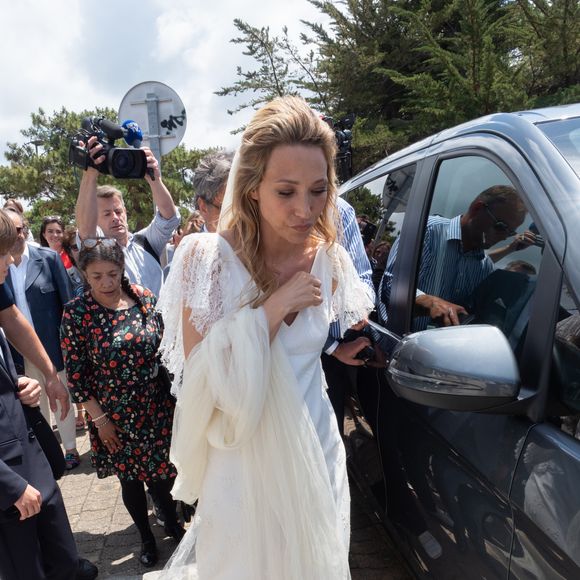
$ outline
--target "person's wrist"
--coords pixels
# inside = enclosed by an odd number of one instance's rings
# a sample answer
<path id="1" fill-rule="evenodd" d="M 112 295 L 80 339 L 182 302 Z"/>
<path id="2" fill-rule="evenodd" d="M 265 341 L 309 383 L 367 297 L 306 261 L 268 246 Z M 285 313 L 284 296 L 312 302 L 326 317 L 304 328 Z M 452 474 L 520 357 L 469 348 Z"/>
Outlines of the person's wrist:
<path id="1" fill-rule="evenodd" d="M 52 374 L 50 375 L 46 375 L 45 378 L 45 388 L 46 390 L 50 390 L 52 392 L 53 390 L 58 388 L 58 384 L 60 383 L 60 380 L 57 374 Z"/>
<path id="2" fill-rule="evenodd" d="M 278 299 L 276 295 L 271 295 L 267 300 L 264 305 L 274 318 L 281 321 L 289 314 L 289 311 L 287 305 Z"/>
<path id="3" fill-rule="evenodd" d="M 341 343 L 338 341 L 334 341 L 326 350 L 325 348 L 325 353 L 330 356 L 336 356 L 337 349 L 338 350 L 340 350 Z"/>
<path id="4" fill-rule="evenodd" d="M 416 298 L 416 302 L 419 306 L 427 309 L 431 309 L 433 305 L 433 297 L 427 294 L 422 294 Z"/>
<path id="5" fill-rule="evenodd" d="M 83 177 L 89 179 L 96 181 L 97 178 L 99 174 L 99 170 L 92 166 L 88 166 L 87 169 L 84 170 Z"/>

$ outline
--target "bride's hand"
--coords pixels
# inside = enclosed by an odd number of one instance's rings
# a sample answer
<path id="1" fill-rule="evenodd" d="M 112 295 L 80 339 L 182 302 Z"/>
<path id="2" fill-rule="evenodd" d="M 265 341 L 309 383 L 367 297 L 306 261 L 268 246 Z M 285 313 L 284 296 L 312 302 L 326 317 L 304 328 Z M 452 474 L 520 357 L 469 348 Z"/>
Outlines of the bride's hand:
<path id="1" fill-rule="evenodd" d="M 321 281 L 310 273 L 304 272 L 297 272 L 294 276 L 274 292 L 268 300 L 276 302 L 286 310 L 286 315 L 298 312 L 310 306 L 317 306 L 322 303 L 321 288 Z"/>
<path id="2" fill-rule="evenodd" d="M 306 272 L 298 272 L 289 280 L 279 288 L 267 299 L 263 305 L 268 319 L 271 333 L 271 337 L 276 333 L 282 321 L 287 316 L 292 313 L 296 313 L 311 306 L 317 306 L 322 303 L 321 286 L 320 280 L 314 276 Z"/>

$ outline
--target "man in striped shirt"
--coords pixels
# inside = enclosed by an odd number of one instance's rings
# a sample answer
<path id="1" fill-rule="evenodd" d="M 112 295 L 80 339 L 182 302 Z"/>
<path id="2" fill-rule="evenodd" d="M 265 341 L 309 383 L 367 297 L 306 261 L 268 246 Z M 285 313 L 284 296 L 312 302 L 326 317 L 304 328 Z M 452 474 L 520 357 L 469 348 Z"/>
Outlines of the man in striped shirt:
<path id="1" fill-rule="evenodd" d="M 364 361 L 356 358 L 357 354 L 364 348 L 370 345 L 370 340 L 364 336 L 360 336 L 351 341 L 343 342 L 340 337 L 342 332 L 337 321 L 330 325 L 329 334 L 321 359 L 328 387 L 328 395 L 336 415 L 341 435 L 343 435 L 345 399 L 351 388 L 351 380 L 348 366 L 364 366 Z M 372 280 L 372 269 L 366 253 L 354 209 L 342 198 L 338 196 L 337 203 L 340 219 L 339 230 L 341 234 L 338 241 L 348 252 L 352 260 L 360 280 L 366 284 L 368 293 L 373 301 L 375 296 Z"/>
<path id="2" fill-rule="evenodd" d="M 483 251 L 516 233 L 516 229 L 525 221 L 526 209 L 515 189 L 508 186 L 494 186 L 485 190 L 474 199 L 465 213 L 451 219 L 439 216 L 430 216 L 427 223 L 419 268 L 417 289 L 415 302 L 417 313 L 423 315 L 415 319 L 413 330 L 424 330 L 431 319 L 442 326 L 459 325 L 461 316 L 468 314 L 469 301 L 475 288 L 493 271 L 493 262 Z M 394 266 L 398 254 L 399 242 L 398 238 L 392 248 L 384 275 L 379 288 L 379 315 L 383 325 L 387 320 Z"/>

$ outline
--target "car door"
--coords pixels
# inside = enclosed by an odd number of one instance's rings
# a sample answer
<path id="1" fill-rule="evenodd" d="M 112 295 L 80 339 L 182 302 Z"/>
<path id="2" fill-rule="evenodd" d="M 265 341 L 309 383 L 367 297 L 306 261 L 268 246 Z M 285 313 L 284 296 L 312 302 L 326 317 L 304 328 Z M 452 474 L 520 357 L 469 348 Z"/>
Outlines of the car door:
<path id="1" fill-rule="evenodd" d="M 514 514 L 510 500 L 510 493 L 526 438 L 535 423 L 526 417 L 456 412 L 426 407 L 398 399 L 386 388 L 379 403 L 377 436 L 386 473 L 387 516 L 404 550 L 413 561 L 417 572 L 433 578 L 507 578 L 509 573 L 514 527 Z M 463 136 L 437 145 L 427 153 L 424 163 L 422 186 L 414 190 L 391 264 L 390 289 L 381 293 L 388 313 L 384 325 L 399 335 L 428 328 L 433 322 L 417 311 L 415 304 L 421 282 L 430 284 L 428 292 L 445 292 L 448 300 L 478 314 L 479 321 L 500 325 L 512 345 L 521 369 L 529 366 L 530 314 L 540 280 L 550 274 L 542 271 L 543 252 L 539 245 L 502 253 L 511 240 L 507 238 L 485 252 L 497 251 L 497 263 L 480 271 L 464 255 L 465 265 L 454 271 L 447 250 L 435 258 L 430 280 L 425 279 L 423 258 L 427 251 L 428 227 L 432 222 L 456 229 L 478 195 L 492 187 L 514 188 L 525 206 L 516 230 L 521 233 L 531 229 L 544 234 L 535 204 L 543 205 L 545 193 L 530 167 L 516 148 L 499 137 L 488 135 Z M 479 219 L 489 219 L 489 226 L 502 225 L 494 214 L 497 207 L 494 202 L 486 208 L 480 207 Z M 523 262 L 537 273 L 531 275 L 505 269 L 509 262 Z M 538 376 L 523 372 L 526 382 L 524 388 L 532 392 L 538 388 Z M 449 239 L 440 238 L 445 245 L 464 243 L 449 234 Z M 489 256 L 478 256 L 483 264 Z"/>
<path id="2" fill-rule="evenodd" d="M 578 485 L 580 478 L 580 320 L 578 308 L 578 290 L 570 286 L 558 263 L 552 263 L 553 282 L 544 301 L 547 311 L 553 312 L 552 320 L 544 328 L 544 334 L 553 340 L 548 344 L 543 359 L 552 362 L 545 376 L 546 404 L 541 422 L 536 423 L 527 433 L 512 485 L 511 500 L 514 512 L 515 530 L 510 571 L 510 578 L 524 579 L 533 578 L 580 578 L 580 492 Z M 565 281 L 560 289 L 559 279 Z"/>
<path id="3" fill-rule="evenodd" d="M 379 368 L 367 367 L 352 367 L 351 372 L 360 408 L 357 413 L 360 418 L 359 425 L 347 421 L 346 437 L 345 441 L 350 459 L 351 474 L 365 490 L 366 496 L 374 502 L 377 513 L 384 519 L 386 512 L 386 500 L 384 475 L 390 464 L 382 464 L 376 431 L 378 412 L 381 407 L 380 401 L 385 389 L 383 372 Z M 421 170 L 421 154 L 419 153 L 376 169 L 344 194 L 345 199 L 357 207 L 364 206 L 369 214 L 382 214 L 382 219 L 377 224 L 377 239 L 381 240 L 389 230 L 394 238 L 399 235 L 404 221 L 409 197 L 414 188 Z M 374 266 L 373 275 L 378 271 Z"/>

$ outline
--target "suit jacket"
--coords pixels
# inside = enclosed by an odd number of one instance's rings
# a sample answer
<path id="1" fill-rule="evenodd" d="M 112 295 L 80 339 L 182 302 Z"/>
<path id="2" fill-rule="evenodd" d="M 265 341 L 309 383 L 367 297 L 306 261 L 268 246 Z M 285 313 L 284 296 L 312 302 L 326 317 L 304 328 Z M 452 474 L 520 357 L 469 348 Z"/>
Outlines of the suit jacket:
<path id="1" fill-rule="evenodd" d="M 33 433 L 28 427 L 22 405 L 17 396 L 17 378 L 11 355 L 5 338 L 0 331 L 0 346 L 4 361 L 0 361 L 0 525 L 7 516 L 3 511 L 13 506 L 29 484 L 36 488 L 41 493 L 43 500 L 50 498 L 56 489 L 56 483 L 53 477 L 51 468 Z"/>
<path id="2" fill-rule="evenodd" d="M 35 330 L 55 367 L 60 371 L 64 366 L 60 344 L 60 326 L 64 304 L 73 298 L 72 288 L 70 279 L 58 254 L 48 248 L 29 246 L 29 259 L 27 267 L 25 292 Z M 23 373 L 23 358 L 16 350 L 12 349 L 12 354 L 18 371 Z M 10 272 L 6 279 L 6 284 L 14 294 L 14 288 Z"/>

